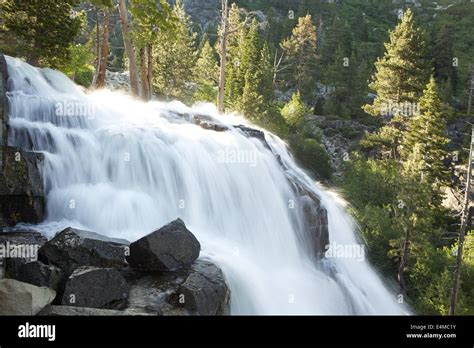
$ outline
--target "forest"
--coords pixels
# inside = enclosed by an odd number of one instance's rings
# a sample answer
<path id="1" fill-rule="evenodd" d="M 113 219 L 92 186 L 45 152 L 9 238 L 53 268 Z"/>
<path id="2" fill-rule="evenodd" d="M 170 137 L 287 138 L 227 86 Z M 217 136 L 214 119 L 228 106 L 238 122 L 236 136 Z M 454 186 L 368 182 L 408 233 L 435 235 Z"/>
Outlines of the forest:
<path id="1" fill-rule="evenodd" d="M 143 101 L 176 99 L 188 105 L 204 102 L 213 103 L 221 113 L 235 113 L 285 140 L 296 160 L 319 181 L 342 194 L 349 203 L 350 213 L 358 223 L 360 236 L 367 248 L 369 260 L 382 277 L 397 290 L 398 301 L 407 303 L 417 315 L 474 315 L 474 237 L 471 220 L 470 153 L 474 81 L 474 3 L 470 1 L 336 0 L 228 0 L 203 1 L 199 0 L 52 0 L 34 1 L 0 0 L 0 52 L 23 60 L 33 65 L 60 70 L 84 89 L 121 88 Z M 125 79 L 120 87 L 113 81 Z"/>

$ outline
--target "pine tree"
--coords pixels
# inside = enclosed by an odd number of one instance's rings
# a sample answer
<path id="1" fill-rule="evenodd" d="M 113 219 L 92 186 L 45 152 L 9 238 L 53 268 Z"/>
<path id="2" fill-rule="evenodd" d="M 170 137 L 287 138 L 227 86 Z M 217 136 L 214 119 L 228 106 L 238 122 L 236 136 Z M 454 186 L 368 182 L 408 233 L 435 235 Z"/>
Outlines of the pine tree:
<path id="1" fill-rule="evenodd" d="M 375 64 L 376 72 L 369 87 L 377 94 L 377 97 L 372 105 L 365 105 L 364 110 L 374 116 L 379 116 L 384 114 L 384 110 L 391 105 L 399 103 L 417 103 L 418 99 L 421 95 L 424 87 L 428 79 L 429 67 L 426 57 L 426 47 L 424 34 L 422 30 L 415 25 L 413 14 L 409 8 L 404 15 L 402 20 L 397 26 L 394 31 L 390 33 L 390 41 L 385 44 L 386 53 L 383 58 L 379 59 Z M 399 112 L 395 111 L 395 116 L 399 115 Z"/>
<path id="2" fill-rule="evenodd" d="M 196 101 L 206 101 L 215 103 L 217 96 L 217 88 L 219 77 L 219 70 L 215 51 L 209 43 L 206 35 L 202 41 L 199 57 L 194 68 L 194 75 L 196 80 L 197 88 L 193 98 Z"/>
<path id="3" fill-rule="evenodd" d="M 66 64 L 70 57 L 70 51 L 74 40 L 80 31 L 84 17 L 82 12 L 75 12 L 75 8 L 79 5 L 79 0 L 59 0 L 25 1 L 6 0 L 0 2 L 0 9 L 4 26 L 6 31 L 6 35 L 14 37 L 15 49 L 13 53 L 17 56 L 24 56 L 28 62 L 34 65 L 48 66 L 54 68 L 58 68 Z"/>
<path id="4" fill-rule="evenodd" d="M 285 77 L 289 84 L 287 87 L 293 86 L 300 92 L 303 99 L 309 99 L 312 95 L 315 88 L 316 58 L 317 58 L 316 51 L 317 41 L 316 32 L 316 28 L 312 21 L 311 14 L 304 17 L 300 17 L 297 25 L 293 30 L 291 37 L 282 42 L 281 46 L 285 53 L 285 64 L 287 67 Z"/>
<path id="5" fill-rule="evenodd" d="M 402 139 L 402 133 L 406 126 L 406 119 L 416 111 L 419 99 L 428 80 L 429 68 L 429 63 L 426 58 L 427 51 L 424 32 L 415 25 L 413 14 L 409 8 L 394 31 L 390 33 L 390 41 L 385 44 L 386 53 L 383 57 L 378 59 L 375 64 L 376 72 L 369 86 L 377 95 L 374 103 L 363 107 L 366 112 L 374 116 L 383 116 L 387 124 L 374 136 L 372 141 L 389 153 L 391 158 L 399 159 L 399 149 Z"/>
<path id="6" fill-rule="evenodd" d="M 426 181 L 431 184 L 439 185 L 445 183 L 449 178 L 449 173 L 443 162 L 447 156 L 446 146 L 449 142 L 445 134 L 446 122 L 446 118 L 443 112 L 443 106 L 438 92 L 435 78 L 432 76 L 420 100 L 420 114 L 412 118 L 408 124 L 408 128 L 404 136 L 403 146 L 404 168 L 407 172 L 419 175 Z"/>
<path id="7" fill-rule="evenodd" d="M 181 100 L 189 100 L 191 96 L 190 82 L 194 80 L 193 75 L 196 58 L 196 53 L 194 45 L 196 37 L 196 33 L 191 33 L 191 23 L 190 18 L 185 12 L 182 4 L 179 0 L 172 9 L 172 14 L 176 19 L 176 23 L 172 29 L 158 33 L 156 43 L 153 48 L 155 63 L 153 73 L 154 73 L 153 86 L 157 94 L 163 96 L 177 98 Z"/>

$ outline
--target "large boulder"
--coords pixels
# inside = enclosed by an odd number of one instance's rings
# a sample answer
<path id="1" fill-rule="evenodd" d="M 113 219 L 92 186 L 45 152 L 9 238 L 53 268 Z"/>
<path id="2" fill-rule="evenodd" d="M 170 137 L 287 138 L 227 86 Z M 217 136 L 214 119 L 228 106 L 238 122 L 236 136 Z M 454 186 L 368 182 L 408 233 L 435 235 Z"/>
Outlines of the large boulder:
<path id="1" fill-rule="evenodd" d="M 5 263 L 5 277 L 10 278 L 41 287 L 47 287 L 58 291 L 64 279 L 64 274 L 60 269 L 53 265 L 47 265 L 39 261 L 35 261 L 29 262 L 22 259 L 14 258 L 8 258 Z"/>
<path id="2" fill-rule="evenodd" d="M 35 315 L 52 302 L 56 296 L 56 292 L 51 289 L 43 287 L 39 287 L 12 279 L 2 279 L 0 282 L 0 315 Z"/>
<path id="3" fill-rule="evenodd" d="M 6 146 L 0 146 L 0 153 L 2 166 L 0 172 L 0 227 L 5 226 L 13 226 L 20 222 L 34 223 L 38 223 L 43 220 L 45 203 L 42 177 L 40 172 L 41 164 L 44 159 L 43 154 L 34 152 L 27 152 L 14 147 Z"/>
<path id="4" fill-rule="evenodd" d="M 124 264 L 128 246 L 128 241 L 120 239 L 109 238 L 94 232 L 80 230 L 69 227 L 58 234 L 51 240 L 42 246 L 39 251 L 39 258 L 42 262 L 55 265 L 62 269 L 66 275 L 70 275 L 78 266 L 113 267 L 121 268 Z"/>
<path id="5" fill-rule="evenodd" d="M 113 307 L 120 306 L 128 298 L 129 286 L 123 276 L 115 268 L 100 268 L 84 266 L 76 269 L 69 278 L 66 284 L 62 299 L 62 304 L 72 306 L 98 308 Z"/>
<path id="6" fill-rule="evenodd" d="M 150 270 L 169 271 L 190 266 L 198 257 L 200 252 L 200 243 L 192 233 L 187 229 L 185 224 L 181 219 L 177 219 L 131 244 L 130 247 L 130 255 L 126 257 L 128 262 L 134 268 L 145 270 Z"/>
<path id="7" fill-rule="evenodd" d="M 16 259 L 20 259 L 23 261 L 33 261 L 37 260 L 39 248 L 48 241 L 40 232 L 26 230 L 24 231 L 0 232 L 0 279 L 2 279 L 4 274 L 3 266 L 6 258 L 13 257 Z"/>
<path id="8" fill-rule="evenodd" d="M 169 300 L 172 305 L 179 309 L 184 309 L 188 314 L 195 315 L 205 315 L 209 316 L 222 315 L 229 315 L 229 303 L 230 293 L 225 281 L 223 274 L 220 268 L 209 262 L 202 261 L 196 263 L 191 269 L 191 271 L 185 281 L 178 287 L 177 291 L 170 295 Z"/>
<path id="9" fill-rule="evenodd" d="M 207 261 L 198 260 L 188 269 L 183 269 L 173 272 L 167 272 L 145 273 L 134 270 L 124 271 L 124 275 L 131 286 L 126 312 L 132 312 L 162 315 L 225 315 L 229 313 L 229 289 L 226 283 L 221 270 L 215 265 Z"/>

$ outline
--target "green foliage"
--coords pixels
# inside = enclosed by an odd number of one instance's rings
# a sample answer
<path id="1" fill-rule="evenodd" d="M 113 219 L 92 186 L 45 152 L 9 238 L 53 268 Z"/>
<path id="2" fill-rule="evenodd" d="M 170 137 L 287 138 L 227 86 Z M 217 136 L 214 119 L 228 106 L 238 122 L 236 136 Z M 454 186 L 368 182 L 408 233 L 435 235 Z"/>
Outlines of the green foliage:
<path id="1" fill-rule="evenodd" d="M 2 35 L 10 36 L 9 47 L 9 53 L 15 56 L 24 56 L 28 62 L 34 65 L 48 66 L 56 69 L 67 63 L 70 58 L 74 40 L 79 33 L 83 22 L 84 14 L 74 10 L 79 4 L 79 0 L 36 0 L 32 1 L 12 0 L 5 0 L 0 3 L 4 28 Z"/>
<path id="2" fill-rule="evenodd" d="M 92 81 L 94 73 L 94 66 L 92 65 L 94 56 L 92 45 L 92 41 L 85 44 L 77 44 L 73 45 L 70 49 L 70 58 L 64 65 L 60 67 L 63 72 L 70 78 L 78 84 L 85 87 L 89 87 Z"/>
<path id="3" fill-rule="evenodd" d="M 283 117 L 287 123 L 290 127 L 295 128 L 302 125 L 304 121 L 304 117 L 310 112 L 302 100 L 299 92 L 293 93 L 293 95 L 291 100 L 282 108 L 281 113 Z"/>
<path id="4" fill-rule="evenodd" d="M 285 64 L 287 67 L 285 77 L 286 85 L 294 86 L 301 94 L 303 99 L 307 100 L 312 97 L 316 86 L 314 76 L 316 69 L 315 63 L 317 58 L 316 47 L 317 43 L 316 28 L 313 23 L 311 15 L 307 15 L 299 18 L 297 26 L 293 30 L 291 37 L 285 40 L 280 44 L 285 54 Z"/>
<path id="5" fill-rule="evenodd" d="M 446 124 L 446 118 L 443 113 L 442 107 L 442 103 L 439 96 L 435 79 L 432 77 L 425 90 L 423 95 L 420 100 L 420 115 L 413 116 L 408 124 L 408 128 L 404 135 L 403 147 L 404 163 L 405 170 L 419 177 L 421 175 L 424 180 L 433 185 L 438 185 L 446 184 L 449 179 L 449 173 L 443 162 L 447 155 L 446 146 L 449 142 L 445 134 Z"/>
<path id="6" fill-rule="evenodd" d="M 294 155 L 298 161 L 302 163 L 304 167 L 308 168 L 310 170 L 321 180 L 329 180 L 332 174 L 332 170 L 329 161 L 329 157 L 323 145 L 319 143 L 316 139 L 308 138 L 302 138 L 298 135 L 292 135 L 290 138 L 290 146 Z"/>
<path id="7" fill-rule="evenodd" d="M 413 14 L 409 8 L 404 15 L 402 20 L 397 26 L 394 31 L 390 33 L 390 41 L 385 44 L 386 54 L 375 63 L 376 72 L 369 87 L 377 94 L 377 97 L 372 105 L 365 105 L 365 111 L 374 116 L 379 116 L 387 106 L 396 103 L 416 103 L 421 95 L 426 84 L 429 72 L 425 40 L 425 36 L 422 30 L 415 25 Z M 394 116 L 398 115 L 397 111 Z"/>
<path id="8" fill-rule="evenodd" d="M 193 97 L 193 101 L 199 101 L 216 102 L 217 94 L 217 88 L 219 77 L 219 70 L 215 51 L 209 43 L 209 42 L 206 36 L 202 42 L 200 52 L 194 68 L 194 74 L 197 86 L 196 91 Z"/>
<path id="9" fill-rule="evenodd" d="M 191 32 L 191 23 L 190 18 L 185 12 L 181 2 L 178 1 L 172 10 L 172 14 L 176 19 L 176 25 L 168 30 L 158 32 L 153 47 L 153 52 L 155 61 L 153 75 L 154 76 L 153 85 L 155 92 L 160 96 L 177 98 L 188 102 L 192 97 L 192 93 L 191 83 L 194 79 L 194 68 L 196 60 L 196 53 L 195 46 L 196 34 Z"/>

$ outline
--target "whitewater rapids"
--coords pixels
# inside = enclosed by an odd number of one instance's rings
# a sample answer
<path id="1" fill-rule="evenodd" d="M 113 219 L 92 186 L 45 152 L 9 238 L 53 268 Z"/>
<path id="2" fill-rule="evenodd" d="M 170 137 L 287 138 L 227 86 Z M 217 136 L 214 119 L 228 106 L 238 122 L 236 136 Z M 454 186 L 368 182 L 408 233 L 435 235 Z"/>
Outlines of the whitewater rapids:
<path id="1" fill-rule="evenodd" d="M 279 155 L 288 172 L 313 190 L 328 212 L 330 246 L 363 246 L 356 234 L 356 226 L 346 211 L 344 201 L 315 182 L 296 165 L 283 142 L 272 134 L 264 132 L 270 149 L 257 139 L 249 138 L 239 129 L 231 127 L 225 133 L 206 130 L 191 122 L 193 115 L 207 115 L 217 122 L 230 126 L 246 123 L 243 119 L 229 115 L 219 116 L 211 105 L 198 105 L 190 108 L 179 102 L 164 103 L 155 101 L 144 103 L 118 92 L 102 91 L 86 94 L 63 74 L 49 69 L 37 69 L 15 58 L 6 57 L 8 67 L 9 145 L 42 152 L 45 157 L 42 171 L 47 197 L 47 217 L 45 222 L 34 227 L 48 237 L 68 226 L 90 230 L 112 237 L 123 238 L 134 241 L 178 217 L 182 218 L 202 244 L 201 258 L 210 259 L 221 267 L 231 290 L 231 314 L 405 314 L 410 311 L 398 301 L 397 294 L 389 290 L 364 257 L 328 257 L 318 261 L 306 249 L 302 207 L 290 203 L 298 200 L 275 154 Z"/>

